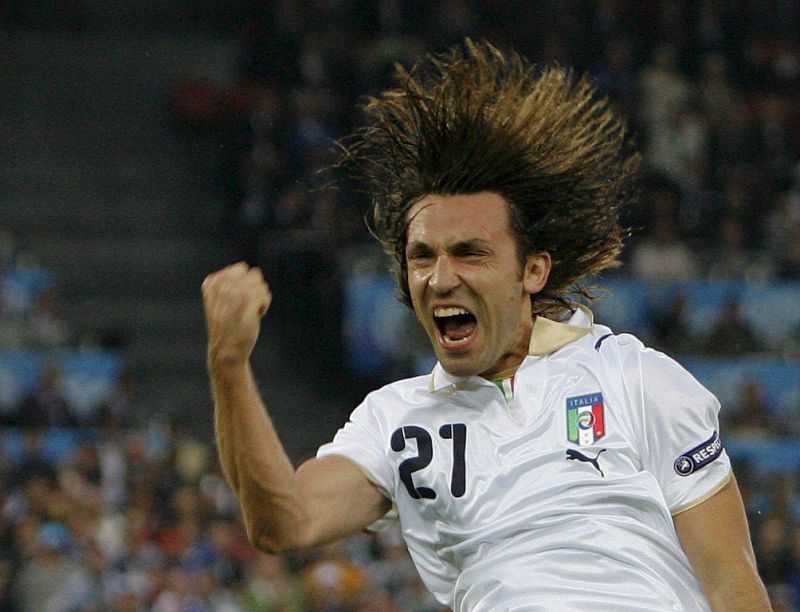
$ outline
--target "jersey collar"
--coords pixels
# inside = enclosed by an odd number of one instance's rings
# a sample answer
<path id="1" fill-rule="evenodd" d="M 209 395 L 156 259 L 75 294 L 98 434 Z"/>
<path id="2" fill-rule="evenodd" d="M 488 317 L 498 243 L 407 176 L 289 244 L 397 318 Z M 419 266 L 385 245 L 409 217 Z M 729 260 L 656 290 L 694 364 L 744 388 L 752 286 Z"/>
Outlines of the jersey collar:
<path id="1" fill-rule="evenodd" d="M 558 322 L 542 317 L 536 317 L 529 346 L 529 355 L 536 356 L 541 356 L 549 354 L 581 338 L 589 332 L 593 323 L 593 313 L 589 308 L 583 305 L 577 305 L 577 309 L 567 322 Z"/>
<path id="2" fill-rule="evenodd" d="M 528 354 L 537 357 L 548 355 L 588 334 L 593 323 L 593 314 L 589 308 L 583 305 L 577 305 L 577 308 L 567 322 L 557 322 L 540 316 L 536 318 L 532 331 Z M 466 377 L 454 376 L 445 371 L 438 361 L 431 373 L 429 381 L 429 390 L 433 392 L 462 383 L 469 379 L 479 379 L 475 382 L 483 381 L 489 384 L 494 384 L 478 376 Z"/>

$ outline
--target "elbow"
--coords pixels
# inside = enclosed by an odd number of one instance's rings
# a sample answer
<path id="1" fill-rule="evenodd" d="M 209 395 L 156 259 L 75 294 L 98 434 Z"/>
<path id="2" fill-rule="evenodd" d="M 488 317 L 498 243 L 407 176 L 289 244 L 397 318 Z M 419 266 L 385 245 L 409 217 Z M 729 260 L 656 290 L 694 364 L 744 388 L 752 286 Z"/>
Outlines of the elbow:
<path id="1" fill-rule="evenodd" d="M 259 550 L 266 553 L 274 555 L 282 555 L 300 549 L 293 539 L 285 536 L 277 536 L 264 530 L 263 532 L 257 532 L 249 536 L 250 543 Z"/>
<path id="2" fill-rule="evenodd" d="M 275 555 L 280 555 L 305 549 L 310 547 L 303 535 L 303 531 L 299 526 L 286 524 L 278 525 L 252 521 L 246 521 L 246 529 L 249 541 L 254 547 L 263 552 Z"/>
<path id="3" fill-rule="evenodd" d="M 258 535 L 249 538 L 251 544 L 259 551 L 273 555 L 281 555 L 290 552 L 294 549 L 288 542 L 274 538 L 268 535 Z"/>
<path id="4" fill-rule="evenodd" d="M 257 495 L 241 495 L 240 500 L 243 519 L 249 542 L 259 550 L 275 555 L 312 547 L 311 524 L 308 512 L 304 505 L 298 501 L 296 495 L 275 493 L 263 494 L 262 489 L 256 489 Z"/>

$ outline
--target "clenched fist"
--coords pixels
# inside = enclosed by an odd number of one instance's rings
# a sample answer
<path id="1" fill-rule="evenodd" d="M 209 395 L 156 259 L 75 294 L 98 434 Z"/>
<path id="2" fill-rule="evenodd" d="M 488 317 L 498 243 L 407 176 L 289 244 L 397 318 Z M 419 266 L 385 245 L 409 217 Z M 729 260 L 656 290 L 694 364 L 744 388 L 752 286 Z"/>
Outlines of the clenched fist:
<path id="1" fill-rule="evenodd" d="M 271 304 L 272 296 L 259 268 L 249 266 L 242 261 L 213 273 L 206 277 L 202 285 L 202 291 L 208 335 L 208 358 L 211 363 L 224 363 L 235 364 L 247 362 L 259 335 L 260 321 Z"/>

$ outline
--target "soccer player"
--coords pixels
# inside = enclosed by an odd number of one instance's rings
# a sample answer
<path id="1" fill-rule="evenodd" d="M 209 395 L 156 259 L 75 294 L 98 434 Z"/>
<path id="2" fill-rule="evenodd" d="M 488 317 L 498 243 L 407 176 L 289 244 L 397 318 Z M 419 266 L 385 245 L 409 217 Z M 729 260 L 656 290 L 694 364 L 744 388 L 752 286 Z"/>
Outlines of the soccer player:
<path id="1" fill-rule="evenodd" d="M 758 575 L 740 495 L 718 432 L 718 401 L 673 360 L 593 321 L 591 311 L 577 303 L 582 281 L 616 262 L 624 232 L 617 221 L 637 159 L 627 148 L 624 125 L 587 83 L 557 68 L 536 69 L 517 55 L 505 55 L 487 45 L 471 43 L 408 71 L 398 70 L 396 87 L 367 103 L 368 124 L 346 144 L 346 156 L 375 186 L 373 231 L 396 262 L 399 292 L 426 330 L 439 361 L 430 375 L 398 381 L 368 395 L 337 435 L 297 470 L 289 462 L 262 402 L 248 362 L 272 295 L 259 270 L 240 263 L 211 274 L 202 285 L 209 338 L 208 357 L 220 458 L 227 478 L 239 498 L 250 540 L 270 553 L 310 547 L 365 529 L 379 529 L 397 519 L 421 578 L 439 601 L 456 610 L 744 610 L 751 612 L 770 608 Z"/>

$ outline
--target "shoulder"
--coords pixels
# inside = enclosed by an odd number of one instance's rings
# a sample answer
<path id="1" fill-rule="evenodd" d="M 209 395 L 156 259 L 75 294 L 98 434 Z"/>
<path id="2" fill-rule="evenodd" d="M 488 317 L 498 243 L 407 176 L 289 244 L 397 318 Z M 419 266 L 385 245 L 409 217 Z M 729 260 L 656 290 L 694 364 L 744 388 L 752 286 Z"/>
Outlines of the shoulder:
<path id="1" fill-rule="evenodd" d="M 644 406 L 656 406 L 663 417 L 699 410 L 703 413 L 707 410 L 715 412 L 719 410 L 719 403 L 716 397 L 673 357 L 647 346 L 635 336 L 626 333 L 610 336 L 602 344 L 604 348 L 597 351 L 606 361 L 613 360 L 613 364 L 624 384 L 633 397 L 641 398 Z"/>
<path id="2" fill-rule="evenodd" d="M 591 347 L 602 359 L 619 361 L 621 366 L 641 369 L 656 370 L 663 367 L 669 368 L 680 367 L 675 360 L 663 353 L 647 346 L 635 335 L 628 333 L 614 333 L 608 326 L 594 324 L 584 340 L 584 349 Z"/>
<path id="3" fill-rule="evenodd" d="M 601 354 L 605 354 L 609 349 L 618 352 L 625 354 L 634 354 L 640 351 L 649 350 L 639 338 L 632 334 L 628 333 L 616 333 L 607 326 L 599 324 L 593 324 L 587 337 L 587 343 L 592 345 L 592 348 Z"/>
<path id="4" fill-rule="evenodd" d="M 644 344 L 638 337 L 628 333 L 617 334 L 605 325 L 593 324 L 588 334 L 573 344 L 572 351 L 565 351 L 563 358 L 572 362 L 578 362 L 614 378 L 618 377 L 628 389 L 633 390 L 647 386 L 653 389 L 678 389 L 699 386 L 691 374 L 687 371 L 673 358 Z"/>
<path id="5" fill-rule="evenodd" d="M 654 389 L 678 391 L 684 389 L 688 392 L 704 392 L 705 390 L 687 370 L 673 357 L 647 346 L 637 337 L 628 333 L 615 334 L 603 325 L 594 325 L 588 342 L 594 342 L 593 347 L 601 358 L 612 363 L 620 369 L 623 376 L 629 383 L 633 379 Z"/>
<path id="6" fill-rule="evenodd" d="M 592 356 L 597 359 L 619 365 L 621 360 L 627 362 L 633 362 L 640 359 L 641 354 L 650 351 L 636 336 L 628 333 L 616 333 L 607 326 L 599 324 L 592 324 L 586 335 L 561 350 L 567 353 L 571 350 L 577 353 Z"/>

